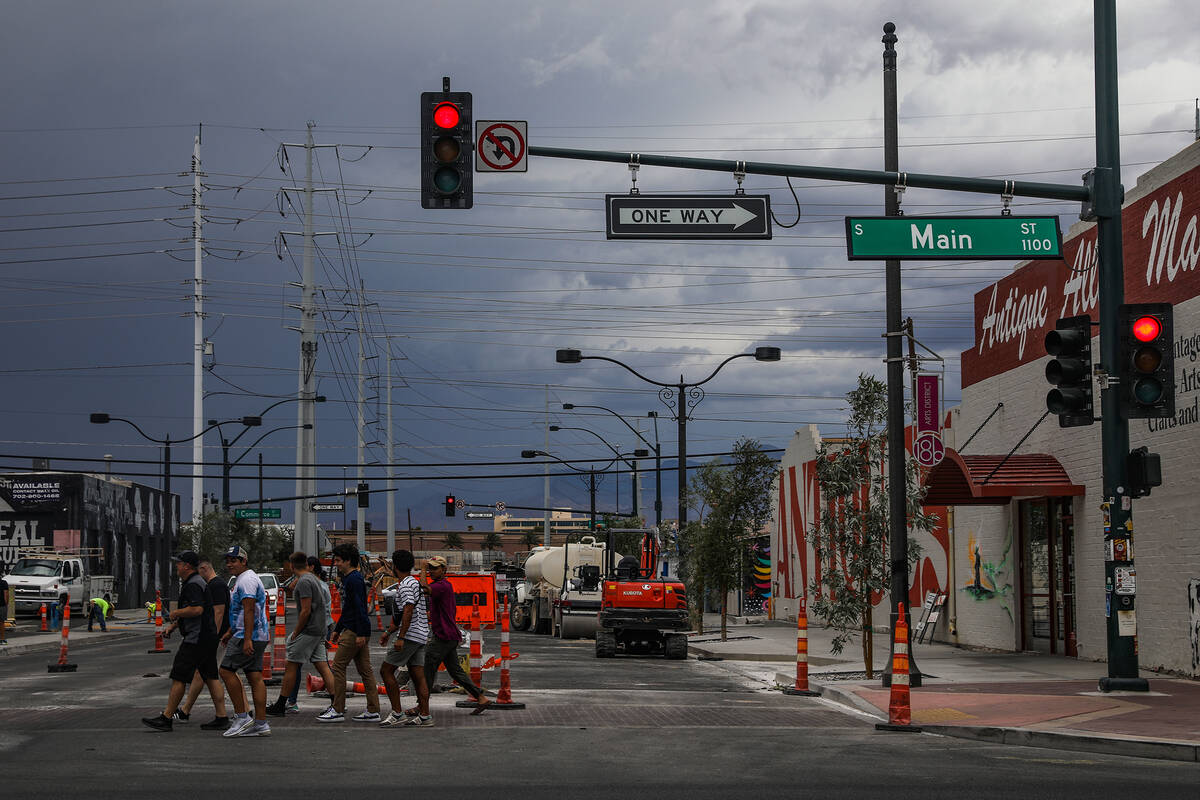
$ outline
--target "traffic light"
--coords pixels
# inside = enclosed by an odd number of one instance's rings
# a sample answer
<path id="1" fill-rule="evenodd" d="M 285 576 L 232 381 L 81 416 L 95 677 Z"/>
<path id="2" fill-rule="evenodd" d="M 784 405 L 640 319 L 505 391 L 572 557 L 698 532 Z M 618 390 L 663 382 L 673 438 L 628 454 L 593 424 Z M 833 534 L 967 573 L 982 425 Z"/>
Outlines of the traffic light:
<path id="1" fill-rule="evenodd" d="M 1135 449 L 1126 455 L 1126 477 L 1130 497 L 1142 497 L 1150 494 L 1153 487 L 1162 486 L 1161 459 L 1159 454 L 1149 452 L 1147 447 L 1143 446 Z"/>
<path id="2" fill-rule="evenodd" d="M 1058 320 L 1055 330 L 1046 333 L 1045 348 L 1048 354 L 1056 357 L 1047 364 L 1045 371 L 1046 379 L 1056 387 L 1048 392 L 1045 402 L 1049 411 L 1058 415 L 1060 427 L 1072 427 L 1094 424 L 1094 407 L 1092 389 L 1091 319 L 1087 314 Z"/>
<path id="3" fill-rule="evenodd" d="M 421 97 L 421 207 L 428 209 L 467 209 L 473 206 L 473 166 L 472 95 L 468 92 L 449 92 L 449 78 L 443 78 L 443 92 L 422 92 Z"/>
<path id="4" fill-rule="evenodd" d="M 369 483 L 362 482 L 357 484 L 357 508 L 365 508 L 369 507 Z"/>
<path id="5" fill-rule="evenodd" d="M 1172 305 L 1167 303 L 1137 303 L 1120 305 L 1118 318 L 1120 337 L 1117 373 L 1120 411 L 1125 419 L 1169 418 L 1175 415 L 1175 396 Z"/>
<path id="6" fill-rule="evenodd" d="M 445 516 L 450 517 L 454 517 L 456 514 L 456 498 L 452 495 L 445 496 Z"/>

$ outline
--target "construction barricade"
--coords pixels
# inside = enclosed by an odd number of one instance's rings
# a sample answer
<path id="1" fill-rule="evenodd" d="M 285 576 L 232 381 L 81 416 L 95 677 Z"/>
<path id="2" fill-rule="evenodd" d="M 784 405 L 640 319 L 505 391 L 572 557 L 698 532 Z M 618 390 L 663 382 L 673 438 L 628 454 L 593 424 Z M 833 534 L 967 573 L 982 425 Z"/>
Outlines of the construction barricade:
<path id="1" fill-rule="evenodd" d="M 501 630 L 501 653 L 499 661 L 500 669 L 500 686 L 495 700 L 488 704 L 487 708 L 492 708 L 506 710 L 517 710 L 526 708 L 524 703 L 514 701 L 511 694 L 509 663 L 516 655 L 510 652 L 510 623 L 508 609 L 507 596 L 505 596 L 500 614 Z M 458 701 L 455 707 L 476 707 L 478 703 L 474 700 Z M 496 661 L 492 658 L 486 668 L 490 668 Z"/>
<path id="2" fill-rule="evenodd" d="M 278 685 L 282 683 L 282 678 L 286 665 L 286 603 L 284 591 L 280 590 L 278 594 L 278 603 L 275 610 L 275 622 L 273 630 L 273 640 L 271 644 L 273 651 L 273 659 L 272 668 L 280 674 L 275 676 L 264 671 L 264 680 L 267 685 Z"/>

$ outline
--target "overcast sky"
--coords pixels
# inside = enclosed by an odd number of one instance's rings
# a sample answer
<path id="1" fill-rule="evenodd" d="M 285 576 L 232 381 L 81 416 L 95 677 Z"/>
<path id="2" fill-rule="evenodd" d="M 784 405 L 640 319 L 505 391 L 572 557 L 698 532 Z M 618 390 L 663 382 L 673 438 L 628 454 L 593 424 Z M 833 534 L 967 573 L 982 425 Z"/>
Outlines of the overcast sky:
<path id="1" fill-rule="evenodd" d="M 368 381 L 369 461 L 384 462 L 385 356 L 392 354 L 395 453 L 400 466 L 399 520 L 441 529 L 444 493 L 482 504 L 542 505 L 542 479 L 485 480 L 469 476 L 539 471 L 526 467 L 454 467 L 451 463 L 518 461 L 521 449 L 543 448 L 547 396 L 553 424 L 590 428 L 624 451 L 635 447 L 634 436 L 612 416 L 561 412 L 562 402 L 608 406 L 647 427 L 646 411 L 659 410 L 664 455 L 676 452 L 675 428 L 652 388 L 604 361 L 558 366 L 553 350 L 567 346 L 620 359 L 656 380 L 699 380 L 727 356 L 767 343 L 783 349 L 781 363 L 733 362 L 713 380 L 689 427 L 689 453 L 723 452 L 743 435 L 780 448 L 805 423 L 840 434 L 845 395 L 861 371 L 882 375 L 883 264 L 845 261 L 844 215 L 882 213 L 879 187 L 796 180 L 800 222 L 762 243 L 609 242 L 604 239 L 603 194 L 629 191 L 625 166 L 533 158 L 526 174 L 477 175 L 474 210 L 425 211 L 418 200 L 418 97 L 450 75 L 454 89 L 474 92 L 475 119 L 527 120 L 533 145 L 882 169 L 882 23 L 898 26 L 901 169 L 1073 183 L 1093 164 L 1092 2 L 1015 0 L 991 6 L 957 2 L 491 2 L 58 2 L 11 4 L 0 33 L 0 283 L 4 288 L 0 467 L 24 470 L 35 455 L 68 469 L 111 453 L 116 474 L 155 473 L 156 450 L 125 425 L 90 426 L 89 411 L 133 419 L 154 437 L 191 434 L 192 377 L 190 162 L 194 137 L 203 123 L 206 334 L 215 348 L 205 380 L 207 418 L 251 415 L 296 391 L 300 249 L 298 209 L 279 196 L 304 178 L 304 124 L 315 122 L 316 161 L 317 204 L 319 239 L 320 339 L 318 437 L 323 492 L 341 490 L 343 465 L 355 472 L 356 303 L 364 302 Z M 1193 141 L 1194 98 L 1200 91 L 1195 35 L 1200 10 L 1191 0 L 1140 0 L 1117 9 L 1124 183 Z M 922 341 L 945 357 L 948 405 L 959 396 L 959 352 L 972 344 L 972 294 L 1013 267 L 1005 262 L 906 264 L 904 306 Z M 733 191 L 733 175 L 643 167 L 641 191 Z M 999 213 L 1000 198 L 911 190 L 903 198 L 907 213 Z M 770 194 L 778 221 L 792 223 L 798 211 L 782 178 L 749 176 L 746 191 Z M 598 458 L 608 450 L 586 433 L 551 433 L 551 451 L 566 459 Z M 260 445 L 269 465 L 294 462 L 294 431 L 281 431 Z M 1078 217 L 1076 204 L 1017 199 L 1015 213 L 1061 213 L 1064 231 Z M 234 472 L 233 499 L 256 498 L 255 449 Z M 581 480 L 553 478 L 553 504 L 587 508 Z M 292 470 L 268 466 L 267 495 L 292 495 Z M 206 439 L 207 491 L 219 491 L 219 440 Z M 174 470 L 185 519 L 191 514 L 189 467 Z M 296 424 L 294 404 L 268 414 L 265 429 Z M 665 516 L 674 517 L 674 475 L 664 480 Z M 611 476 L 601 487 L 601 509 L 617 503 Z M 621 479 L 620 510 L 629 508 L 629 484 Z M 383 527 L 382 498 L 367 517 Z"/>

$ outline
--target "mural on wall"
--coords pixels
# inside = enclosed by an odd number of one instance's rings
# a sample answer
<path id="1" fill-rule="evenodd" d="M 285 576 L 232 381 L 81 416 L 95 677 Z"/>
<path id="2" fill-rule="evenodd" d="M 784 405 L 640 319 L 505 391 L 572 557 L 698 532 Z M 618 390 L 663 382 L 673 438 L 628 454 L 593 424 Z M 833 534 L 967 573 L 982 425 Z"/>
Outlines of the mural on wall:
<path id="1" fill-rule="evenodd" d="M 1189 629 L 1191 649 L 1191 665 L 1194 672 L 1200 671 L 1200 579 L 1191 579 L 1188 585 Z"/>
<path id="2" fill-rule="evenodd" d="M 750 549 L 750 562 L 744 587 L 743 611 L 745 615 L 761 615 L 766 613 L 768 601 L 771 596 L 770 571 L 770 542 L 768 537 L 762 537 L 755 540 Z"/>
<path id="3" fill-rule="evenodd" d="M 1011 622 L 1015 620 L 1011 606 L 1011 597 L 1014 590 L 1011 580 L 1011 567 L 1009 563 L 1012 547 L 1012 531 L 1011 526 L 1007 533 L 999 562 L 986 561 L 978 540 L 974 531 L 969 532 L 967 547 L 970 572 L 960 591 L 973 597 L 977 602 L 997 600 Z"/>

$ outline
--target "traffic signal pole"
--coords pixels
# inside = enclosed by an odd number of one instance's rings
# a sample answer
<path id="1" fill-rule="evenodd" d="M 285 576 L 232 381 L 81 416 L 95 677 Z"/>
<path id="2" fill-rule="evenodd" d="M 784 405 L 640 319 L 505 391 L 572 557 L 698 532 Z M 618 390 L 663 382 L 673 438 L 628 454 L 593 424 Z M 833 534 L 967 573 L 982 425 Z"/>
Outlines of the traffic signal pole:
<path id="1" fill-rule="evenodd" d="M 1118 538 L 1132 539 L 1132 499 L 1128 491 L 1125 459 L 1129 449 L 1128 423 L 1120 415 L 1116 386 L 1105 378 L 1116 374 L 1119 355 L 1119 308 L 1123 301 L 1123 267 L 1121 208 L 1124 194 L 1120 179 L 1115 0 L 1094 0 L 1094 21 L 1096 137 L 1096 167 L 1082 185 L 1076 185 L 901 172 L 889 158 L 883 171 L 607 151 L 528 146 L 530 156 L 725 172 L 967 192 L 1000 196 L 1079 201 L 1085 210 L 1080 218 L 1097 220 L 1100 345 L 1102 416 L 1102 453 L 1104 504 L 1104 537 L 1107 543 Z M 1100 680 L 1100 689 L 1148 691 L 1148 682 L 1138 677 L 1133 590 L 1130 580 L 1117 595 L 1117 569 L 1111 554 L 1105 559 L 1108 677 Z M 888 368 L 902 369 L 901 362 L 891 360 L 901 352 L 890 305 L 888 311 Z M 889 415 L 889 439 L 903 440 L 903 427 Z M 903 547 L 892 546 L 892 558 L 902 558 L 907 551 L 907 529 Z M 904 487 L 906 482 L 891 480 L 891 486 Z M 1132 561 L 1123 566 L 1132 573 Z M 903 460 L 888 458 L 894 464 Z"/>

